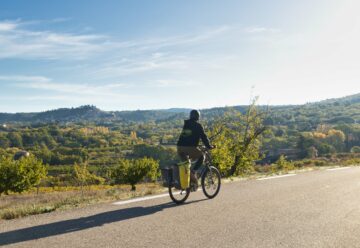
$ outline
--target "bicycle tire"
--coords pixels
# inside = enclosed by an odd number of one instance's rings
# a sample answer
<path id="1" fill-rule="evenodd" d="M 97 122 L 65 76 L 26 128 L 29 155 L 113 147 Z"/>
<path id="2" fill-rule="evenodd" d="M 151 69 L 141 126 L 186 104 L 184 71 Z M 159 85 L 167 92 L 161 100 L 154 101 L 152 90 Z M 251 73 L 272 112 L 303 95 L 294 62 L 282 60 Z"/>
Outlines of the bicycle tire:
<path id="1" fill-rule="evenodd" d="M 169 189 L 169 193 L 170 197 L 174 203 L 179 204 L 181 204 L 185 202 L 189 196 L 190 194 L 190 188 L 189 188 L 185 190 L 184 189 L 185 193 L 185 194 L 183 198 L 181 199 L 180 200 L 176 198 L 174 192 L 173 194 L 173 189 L 176 189 L 173 187 L 169 186 L 168 189 Z"/>
<path id="2" fill-rule="evenodd" d="M 204 194 L 207 198 L 211 199 L 215 197 L 216 197 L 220 190 L 221 186 L 221 175 L 217 168 L 213 166 L 210 166 L 210 170 L 208 168 L 203 174 L 201 180 L 202 189 Z M 205 180 L 207 176 L 210 171 L 215 175 L 218 182 L 217 187 L 214 193 L 212 194 L 210 194 L 207 190 L 205 183 Z"/>

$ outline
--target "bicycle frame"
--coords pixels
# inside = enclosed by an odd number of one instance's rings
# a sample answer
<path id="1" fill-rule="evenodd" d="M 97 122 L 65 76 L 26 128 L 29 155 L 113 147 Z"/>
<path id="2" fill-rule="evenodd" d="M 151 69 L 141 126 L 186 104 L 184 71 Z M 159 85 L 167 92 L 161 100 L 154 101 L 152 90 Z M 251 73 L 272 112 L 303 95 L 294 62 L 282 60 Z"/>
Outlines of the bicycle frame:
<path id="1" fill-rule="evenodd" d="M 210 150 L 204 146 L 200 146 L 198 147 L 204 155 L 205 156 L 204 161 L 200 168 L 198 170 L 202 169 L 201 170 L 200 175 L 200 179 L 206 171 L 206 170 L 210 170 L 211 162 L 211 157 Z M 195 162 L 196 164 L 196 161 L 191 161 L 192 167 Z"/>

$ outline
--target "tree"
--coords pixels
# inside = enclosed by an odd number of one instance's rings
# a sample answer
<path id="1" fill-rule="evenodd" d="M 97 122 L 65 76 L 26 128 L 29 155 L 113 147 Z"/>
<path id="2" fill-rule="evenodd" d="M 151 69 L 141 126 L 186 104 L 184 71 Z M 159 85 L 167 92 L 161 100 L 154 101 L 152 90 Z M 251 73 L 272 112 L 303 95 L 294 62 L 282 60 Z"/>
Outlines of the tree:
<path id="1" fill-rule="evenodd" d="M 351 153 L 360 153 L 360 146 L 355 146 L 351 148 Z"/>
<path id="2" fill-rule="evenodd" d="M 336 149 L 331 145 L 325 143 L 321 143 L 320 145 L 319 143 L 317 150 L 318 150 L 318 154 L 321 155 L 332 154 L 336 153 Z"/>
<path id="3" fill-rule="evenodd" d="M 10 142 L 11 147 L 16 147 L 21 148 L 23 147 L 23 143 L 21 134 L 18 132 L 11 132 L 9 133 L 8 133 L 7 137 Z"/>
<path id="4" fill-rule="evenodd" d="M 18 179 L 18 174 L 17 169 L 14 163 L 10 157 L 5 157 L 3 156 L 0 160 L 0 197 L 2 193 L 8 194 L 9 190 L 10 192 Z"/>
<path id="5" fill-rule="evenodd" d="M 221 118 L 214 121 L 211 132 L 211 136 L 213 136 L 213 143 L 219 147 L 219 151 L 214 151 L 213 154 L 214 161 L 221 167 L 222 173 L 226 175 L 242 174 L 253 170 L 254 162 L 260 158 L 259 151 L 260 145 L 260 141 L 259 139 L 266 129 L 264 124 L 264 120 L 266 113 L 258 110 L 255 104 L 257 99 L 254 99 L 252 104 L 248 108 L 245 114 L 235 110 L 231 109 Z"/>
<path id="6" fill-rule="evenodd" d="M 332 130 L 329 130 L 328 134 L 326 138 L 326 139 L 328 143 L 329 144 L 335 147 L 337 151 L 341 152 L 344 148 L 345 143 L 345 134 L 340 130 L 330 129 Z"/>
<path id="7" fill-rule="evenodd" d="M 313 146 L 309 147 L 306 151 L 308 159 L 309 158 L 314 159 L 318 157 L 318 151 L 315 146 Z"/>
<path id="8" fill-rule="evenodd" d="M 153 180 L 157 178 L 158 172 L 159 163 L 153 159 L 149 158 L 143 158 L 141 159 L 136 159 L 132 160 L 124 159 L 119 160 L 119 164 L 113 169 L 112 173 L 112 177 L 115 183 L 119 184 L 123 183 L 131 185 L 131 190 L 134 191 L 136 190 L 136 184 L 142 180 L 147 177 Z"/>
<path id="9" fill-rule="evenodd" d="M 314 146 L 315 146 L 316 142 L 311 133 L 309 132 L 304 132 L 300 134 L 299 137 L 297 144 L 297 148 L 301 150 L 301 157 L 303 158 L 307 157 L 307 152 L 306 152 L 309 147 Z"/>
<path id="10" fill-rule="evenodd" d="M 159 161 L 161 167 L 162 166 L 168 165 L 174 163 L 177 159 L 177 155 L 175 150 L 170 148 L 166 148 L 162 146 L 152 146 L 144 144 L 139 144 L 141 145 L 135 145 L 133 149 L 133 152 L 136 157 L 142 158 L 146 157 L 148 158 L 152 158 L 155 160 Z"/>
<path id="11" fill-rule="evenodd" d="M 51 152 L 46 145 L 42 145 L 42 147 L 37 149 L 34 153 L 35 153 L 35 154 L 38 158 L 42 159 L 43 163 L 48 164 L 52 163 L 51 162 L 51 158 L 52 154 Z"/>
<path id="12" fill-rule="evenodd" d="M 7 194 L 11 191 L 12 192 L 20 193 L 38 185 L 42 179 L 46 177 L 47 171 L 46 166 L 44 166 L 40 160 L 38 160 L 33 156 L 25 157 L 19 160 L 15 161 L 12 158 L 3 156 L 0 160 L 0 195 L 3 193 Z"/>
<path id="13" fill-rule="evenodd" d="M 103 184 L 105 181 L 105 179 L 94 174 L 90 173 L 89 169 L 88 171 L 87 163 L 84 163 L 79 165 L 75 163 L 73 168 L 74 170 L 74 177 L 76 181 L 77 181 L 81 188 L 82 194 L 83 192 L 83 186 L 91 184 L 97 184 L 95 185 Z"/>
<path id="14" fill-rule="evenodd" d="M 210 134 L 212 135 L 216 135 L 217 134 L 216 138 L 212 141 L 213 145 L 216 145 L 216 149 L 212 150 L 211 155 L 212 153 L 212 163 L 220 170 L 221 174 L 226 175 L 228 175 L 232 165 L 234 164 L 235 156 L 234 157 L 231 149 L 232 145 L 232 141 L 225 132 L 224 132 L 220 123 L 216 123 L 213 127 Z"/>
<path id="15" fill-rule="evenodd" d="M 114 181 L 115 184 L 121 184 L 125 183 L 126 180 L 125 179 L 128 168 L 130 165 L 130 160 L 126 159 L 120 159 L 118 162 L 117 166 L 114 167 L 111 172 L 111 177 Z"/>
<path id="16" fill-rule="evenodd" d="M 0 133 L 0 148 L 3 148 L 4 149 L 9 147 L 10 145 L 10 143 L 5 134 Z"/>

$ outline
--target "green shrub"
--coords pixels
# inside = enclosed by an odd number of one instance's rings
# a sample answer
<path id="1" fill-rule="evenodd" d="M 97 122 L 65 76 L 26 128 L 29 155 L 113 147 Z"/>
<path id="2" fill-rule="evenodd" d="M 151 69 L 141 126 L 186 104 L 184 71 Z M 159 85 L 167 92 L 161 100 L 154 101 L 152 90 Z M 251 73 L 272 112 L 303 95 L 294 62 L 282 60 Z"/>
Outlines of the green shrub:
<path id="1" fill-rule="evenodd" d="M 82 187 L 85 185 L 99 185 L 104 183 L 105 181 L 105 179 L 89 172 L 87 165 L 87 163 L 83 163 L 85 164 L 77 165 L 79 164 L 74 164 L 74 177 L 77 183 Z"/>
<path id="2" fill-rule="evenodd" d="M 158 169 L 159 165 L 158 162 L 153 159 L 149 158 L 144 158 L 140 159 L 132 159 L 134 160 L 123 159 L 119 160 L 118 166 L 115 167 L 112 172 L 112 177 L 114 180 L 115 184 L 121 184 L 123 183 L 131 185 L 133 191 L 137 190 L 136 189 L 136 184 L 142 180 L 147 177 L 153 180 L 158 176 Z"/>
<path id="3" fill-rule="evenodd" d="M 47 171 L 46 166 L 44 166 L 40 160 L 38 160 L 33 156 L 29 156 L 16 161 L 8 157 L 0 157 L 0 195 L 3 193 L 7 194 L 11 191 L 12 192 L 20 193 L 29 189 L 39 184 L 41 180 L 46 177 Z"/>
<path id="4" fill-rule="evenodd" d="M 346 160 L 342 163 L 345 165 L 359 165 L 360 163 L 360 158 L 353 158 L 351 159 Z"/>
<path id="5" fill-rule="evenodd" d="M 351 153 L 360 153 L 360 146 L 353 146 L 351 149 Z"/>
<path id="6" fill-rule="evenodd" d="M 276 165 L 274 165 L 277 170 L 283 170 L 287 171 L 292 170 L 295 168 L 293 163 L 289 161 L 287 161 L 285 156 L 283 155 L 281 155 L 275 164 Z"/>
<path id="7" fill-rule="evenodd" d="M 314 165 L 315 163 L 315 166 L 325 166 L 326 164 L 326 162 L 324 161 L 319 160 L 315 161 Z"/>

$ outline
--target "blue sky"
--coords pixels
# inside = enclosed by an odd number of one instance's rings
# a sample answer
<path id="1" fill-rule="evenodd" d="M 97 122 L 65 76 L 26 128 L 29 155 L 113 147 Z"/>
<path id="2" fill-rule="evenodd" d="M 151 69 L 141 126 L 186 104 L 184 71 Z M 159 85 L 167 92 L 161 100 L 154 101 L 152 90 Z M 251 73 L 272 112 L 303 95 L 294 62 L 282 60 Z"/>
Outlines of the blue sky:
<path id="1" fill-rule="evenodd" d="M 0 8 L 0 112 L 23 112 L 40 111 L 62 107 L 74 107 L 86 104 L 93 104 L 104 110 L 156 109 L 177 107 L 200 108 L 246 104 L 252 96 L 259 95 L 261 104 L 297 104 L 360 93 L 360 17 L 358 13 L 360 3 L 355 0 L 282 0 L 222 1 L 200 0 L 194 1 L 86 0 L 38 1 L 1 0 Z"/>

